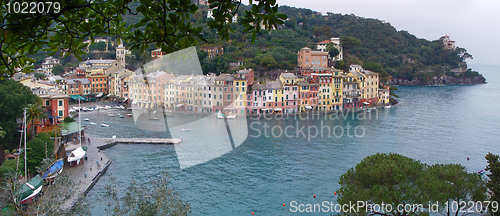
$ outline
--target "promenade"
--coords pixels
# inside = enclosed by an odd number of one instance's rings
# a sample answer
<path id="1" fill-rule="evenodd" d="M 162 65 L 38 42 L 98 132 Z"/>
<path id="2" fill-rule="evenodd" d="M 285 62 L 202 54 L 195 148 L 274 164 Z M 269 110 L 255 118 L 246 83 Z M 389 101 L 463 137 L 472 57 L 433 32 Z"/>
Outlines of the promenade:
<path id="1" fill-rule="evenodd" d="M 90 138 L 90 144 L 88 141 L 82 144 L 82 146 L 87 146 L 87 151 L 86 155 L 87 159 L 83 161 L 85 162 L 77 167 L 73 167 L 65 166 L 63 173 L 68 174 L 69 178 L 74 184 L 72 189 L 73 193 L 72 195 L 62 206 L 63 209 L 67 209 L 72 207 L 78 200 L 81 195 L 86 195 L 89 190 L 93 187 L 100 177 L 106 171 L 108 167 L 111 163 L 111 160 L 97 148 L 98 146 L 105 145 L 109 139 L 103 138 L 92 138 L 87 136 L 86 139 Z"/>

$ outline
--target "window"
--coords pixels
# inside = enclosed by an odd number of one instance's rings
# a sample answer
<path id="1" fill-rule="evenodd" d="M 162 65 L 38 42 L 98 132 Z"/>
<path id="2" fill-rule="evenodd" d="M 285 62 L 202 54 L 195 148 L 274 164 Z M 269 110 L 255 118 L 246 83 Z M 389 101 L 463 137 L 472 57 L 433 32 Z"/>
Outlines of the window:
<path id="1" fill-rule="evenodd" d="M 63 106 L 63 101 L 61 100 L 58 101 L 59 105 L 59 106 Z"/>
<path id="2" fill-rule="evenodd" d="M 50 105 L 50 101 L 48 100 L 47 99 L 45 103 L 47 107 L 48 106 Z"/>
<path id="3" fill-rule="evenodd" d="M 227 95 L 227 99 L 230 99 L 230 95 Z"/>
<path id="4" fill-rule="evenodd" d="M 63 111 L 61 110 L 59 111 L 58 112 L 58 116 L 63 116 Z"/>

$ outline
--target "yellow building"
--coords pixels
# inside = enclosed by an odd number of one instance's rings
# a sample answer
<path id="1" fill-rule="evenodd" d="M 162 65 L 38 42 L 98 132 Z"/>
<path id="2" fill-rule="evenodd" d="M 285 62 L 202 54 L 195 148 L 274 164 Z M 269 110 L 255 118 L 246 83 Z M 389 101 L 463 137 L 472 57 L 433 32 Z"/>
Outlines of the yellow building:
<path id="1" fill-rule="evenodd" d="M 234 103 L 233 101 L 234 108 L 238 115 L 239 114 L 245 114 L 245 110 L 247 106 L 247 95 L 246 93 L 248 89 L 247 82 L 247 80 L 243 78 L 238 78 L 237 76 L 234 80 L 234 85 L 235 89 L 234 94 Z"/>
<path id="2" fill-rule="evenodd" d="M 345 75 L 341 70 L 329 68 L 328 70 L 332 72 L 331 95 L 332 101 L 331 99 L 332 105 L 332 109 L 337 110 L 341 109 L 342 108 L 343 100 L 343 81 L 346 76 Z"/>

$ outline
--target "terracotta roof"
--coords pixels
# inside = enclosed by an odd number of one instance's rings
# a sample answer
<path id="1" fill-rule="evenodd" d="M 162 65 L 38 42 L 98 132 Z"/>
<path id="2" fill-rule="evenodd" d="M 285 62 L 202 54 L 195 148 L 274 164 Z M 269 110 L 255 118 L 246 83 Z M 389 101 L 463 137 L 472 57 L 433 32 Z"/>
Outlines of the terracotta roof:
<path id="1" fill-rule="evenodd" d="M 331 40 L 326 40 L 322 41 L 315 44 L 319 44 L 326 43 L 324 44 L 331 42 Z"/>

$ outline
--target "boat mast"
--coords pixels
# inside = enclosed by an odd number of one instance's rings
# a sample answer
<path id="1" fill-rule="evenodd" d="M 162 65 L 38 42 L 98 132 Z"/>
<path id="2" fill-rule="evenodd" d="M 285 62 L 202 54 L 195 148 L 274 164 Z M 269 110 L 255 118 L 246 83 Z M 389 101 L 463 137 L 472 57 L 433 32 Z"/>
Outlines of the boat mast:
<path id="1" fill-rule="evenodd" d="M 79 133 L 80 147 L 82 147 L 81 140 L 82 136 L 81 138 L 81 114 L 82 112 L 80 104 L 80 97 L 79 99 L 79 116 L 78 114 L 79 118 Z"/>
<path id="2" fill-rule="evenodd" d="M 25 172 L 25 177 L 27 180 L 27 162 L 26 157 L 27 153 L 26 142 L 26 135 L 27 131 L 26 122 L 26 107 L 24 110 L 24 125 L 25 123 L 24 132 L 24 158 L 25 166 L 24 164 Z"/>
<path id="3" fill-rule="evenodd" d="M 23 139 L 24 129 L 26 126 L 26 115 L 25 113 L 26 109 L 24 109 L 23 119 L 21 131 L 20 130 L 21 134 L 20 141 L 18 150 L 19 156 L 17 157 L 16 172 L 16 180 L 17 178 L 17 173 L 19 165 L 19 159 L 22 147 L 22 143 Z"/>

